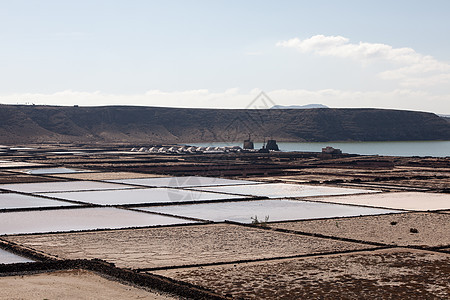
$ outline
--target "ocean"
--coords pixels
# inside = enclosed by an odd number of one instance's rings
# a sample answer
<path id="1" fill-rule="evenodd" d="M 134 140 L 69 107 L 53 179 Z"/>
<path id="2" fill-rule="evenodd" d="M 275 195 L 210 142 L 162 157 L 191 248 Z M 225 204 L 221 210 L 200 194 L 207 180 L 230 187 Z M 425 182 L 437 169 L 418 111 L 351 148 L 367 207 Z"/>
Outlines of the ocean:
<path id="1" fill-rule="evenodd" d="M 278 142 L 278 145 L 281 151 L 320 152 L 322 148 L 329 146 L 341 149 L 343 153 L 367 155 L 407 156 L 422 156 L 443 157 L 450 156 L 450 141 L 390 141 L 388 142 Z M 191 145 L 200 146 L 230 146 L 237 145 L 243 147 L 242 143 L 210 142 L 212 143 L 197 143 Z M 255 143 L 255 149 L 260 149 L 263 143 Z"/>

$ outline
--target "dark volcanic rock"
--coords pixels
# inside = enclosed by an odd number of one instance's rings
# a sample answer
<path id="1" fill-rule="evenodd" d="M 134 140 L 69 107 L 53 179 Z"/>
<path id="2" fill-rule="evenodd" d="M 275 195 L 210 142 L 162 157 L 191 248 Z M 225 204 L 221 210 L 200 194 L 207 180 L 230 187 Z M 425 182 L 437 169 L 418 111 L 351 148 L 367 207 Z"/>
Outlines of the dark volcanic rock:
<path id="1" fill-rule="evenodd" d="M 89 107 L 24 106 L 20 105 L 0 105 L 0 144 L 72 142 L 77 143 L 139 142 L 154 143 L 185 143 L 219 141 L 243 141 L 250 134 L 255 141 L 261 141 L 266 137 L 282 141 L 392 141 L 421 140 L 450 140 L 450 123 L 434 114 L 430 113 L 395 110 L 367 109 L 315 109 L 301 110 L 289 109 L 277 110 L 197 109 L 120 106 Z"/>

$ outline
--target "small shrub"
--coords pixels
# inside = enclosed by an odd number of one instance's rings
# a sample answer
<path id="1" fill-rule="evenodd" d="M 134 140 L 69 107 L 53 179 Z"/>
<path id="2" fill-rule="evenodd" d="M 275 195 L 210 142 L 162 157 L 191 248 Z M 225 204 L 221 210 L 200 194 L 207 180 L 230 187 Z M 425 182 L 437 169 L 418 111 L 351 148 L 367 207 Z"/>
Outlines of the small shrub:
<path id="1" fill-rule="evenodd" d="M 256 214 L 254 217 L 251 217 L 252 223 L 254 225 L 265 227 L 267 226 L 267 223 L 269 219 L 269 218 L 268 214 L 267 217 L 266 215 L 264 221 L 259 220 Z"/>
<path id="2" fill-rule="evenodd" d="M 413 233 L 418 233 L 418 229 L 414 228 L 410 228 L 410 232 Z"/>
<path id="3" fill-rule="evenodd" d="M 393 221 L 389 224 L 393 225 L 397 225 L 397 222 L 395 221 Z"/>

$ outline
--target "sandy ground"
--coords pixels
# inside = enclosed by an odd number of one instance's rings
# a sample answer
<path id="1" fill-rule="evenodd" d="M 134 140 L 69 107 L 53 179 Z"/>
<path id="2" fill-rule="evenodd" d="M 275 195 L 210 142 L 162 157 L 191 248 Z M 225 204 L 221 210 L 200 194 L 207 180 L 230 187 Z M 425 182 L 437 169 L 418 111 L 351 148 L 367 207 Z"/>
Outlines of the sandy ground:
<path id="1" fill-rule="evenodd" d="M 330 236 L 342 237 L 374 242 L 398 245 L 404 246 L 408 245 L 423 246 L 441 246 L 450 245 L 450 214 L 428 213 L 405 213 L 400 214 L 369 216 L 335 219 L 328 219 L 280 223 L 269 223 L 270 227 L 286 229 L 303 232 L 318 233 Z M 418 229 L 417 233 L 410 233 L 411 228 Z"/>
<path id="2" fill-rule="evenodd" d="M 450 207 L 450 194 L 440 193 L 405 192 L 397 192 L 393 193 L 386 193 L 374 194 L 358 195 L 315 198 L 313 200 L 333 203 L 362 205 L 394 209 L 415 210 L 421 211 L 449 209 Z"/>
<path id="3" fill-rule="evenodd" d="M 397 249 L 370 252 L 284 260 L 234 265 L 230 264 L 220 266 L 158 271 L 154 273 L 206 287 L 224 295 L 229 295 L 235 298 L 256 299 L 412 299 L 447 299 L 450 292 L 450 255 L 411 250 Z"/>
<path id="4" fill-rule="evenodd" d="M 32 275 L 18 276 L 0 277 L 0 299 L 49 299 L 128 299 L 146 299 L 159 300 L 176 299 L 174 298 L 119 283 L 119 282 L 108 280 L 92 272 L 81 270 L 75 270 L 71 271 L 62 271 Z"/>
<path id="5" fill-rule="evenodd" d="M 87 180 L 109 180 L 128 179 L 143 178 L 166 177 L 162 175 L 152 174 L 137 173 L 131 172 L 109 172 L 99 173 L 94 172 L 90 173 L 79 173 L 61 174 L 57 174 L 51 175 L 54 177 L 70 179 Z"/>
<path id="6" fill-rule="evenodd" d="M 19 162 L 11 161 L 7 161 L 1 160 L 0 163 L 0 168 L 7 168 L 26 167 L 43 167 L 46 165 L 38 163 Z"/>
<path id="7" fill-rule="evenodd" d="M 442 189 L 447 188 L 450 186 L 450 178 L 433 178 L 435 179 L 419 180 L 400 180 L 391 182 L 392 184 L 417 187 L 430 188 Z"/>
<path id="8" fill-rule="evenodd" d="M 319 253 L 357 249 L 364 249 L 370 247 L 366 245 L 284 233 L 227 224 L 214 224 L 212 225 L 198 225 L 192 226 L 110 231 L 101 232 L 5 237 L 5 239 L 63 258 L 73 259 L 80 258 L 99 258 L 114 263 L 119 267 L 140 268 L 148 268 L 235 261 L 288 256 L 304 254 Z"/>
<path id="9" fill-rule="evenodd" d="M 288 176 L 276 177 L 255 177 L 254 180 L 273 182 L 273 181 L 277 182 L 290 183 L 302 183 L 319 182 L 321 183 L 326 181 L 335 180 L 342 180 L 343 178 L 342 176 L 336 175 L 331 175 L 327 176 L 310 174 L 307 174 L 303 175 Z M 243 178 L 246 179 L 248 178 Z"/>
<path id="10" fill-rule="evenodd" d="M 19 183 L 31 183 L 42 182 L 57 181 L 61 181 L 64 179 L 40 177 L 40 176 L 27 175 L 8 173 L 10 174 L 4 175 L 0 175 L 0 184 Z"/>

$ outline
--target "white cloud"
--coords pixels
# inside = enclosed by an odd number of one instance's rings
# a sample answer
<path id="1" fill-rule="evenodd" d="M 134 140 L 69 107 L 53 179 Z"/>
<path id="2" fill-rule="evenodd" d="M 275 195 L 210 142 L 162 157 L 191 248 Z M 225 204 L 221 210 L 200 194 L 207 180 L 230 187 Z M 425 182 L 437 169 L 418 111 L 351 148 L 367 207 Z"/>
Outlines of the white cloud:
<path id="1" fill-rule="evenodd" d="M 392 64 L 392 69 L 379 73 L 380 78 L 387 80 L 398 80 L 401 86 L 408 87 L 413 87 L 430 86 L 440 84 L 450 84 L 450 64 L 446 62 L 441 62 L 430 56 L 417 53 L 413 48 L 394 48 L 387 44 L 359 42 L 358 44 L 350 43 L 349 39 L 341 36 L 331 36 L 317 35 L 307 39 L 301 40 L 297 38 L 279 42 L 276 45 L 280 47 L 285 47 L 294 48 L 303 53 L 312 53 L 324 56 L 329 56 L 352 59 L 364 64 L 375 63 L 382 61 Z"/>
<path id="2" fill-rule="evenodd" d="M 152 90 L 142 94 L 110 94 L 99 92 L 78 92 L 69 90 L 50 94 L 16 94 L 0 96 L 0 104 L 22 104 L 29 103 L 51 105 L 70 105 L 91 106 L 114 105 L 130 105 L 176 107 L 211 108 L 247 108 L 262 90 L 254 89 L 245 92 L 235 88 L 220 92 L 212 92 L 204 89 L 173 92 L 166 92 L 158 90 Z M 315 90 L 309 90 L 299 89 L 295 90 L 279 89 L 266 92 L 272 101 L 267 101 L 263 103 L 257 103 L 250 107 L 267 108 L 273 103 L 279 105 L 300 105 L 318 103 L 333 107 L 350 107 L 354 108 L 363 107 L 401 109 L 426 111 L 446 114 L 450 114 L 450 94 L 434 94 L 424 91 L 401 89 L 386 92 L 378 91 L 355 91 L 331 89 Z"/>

